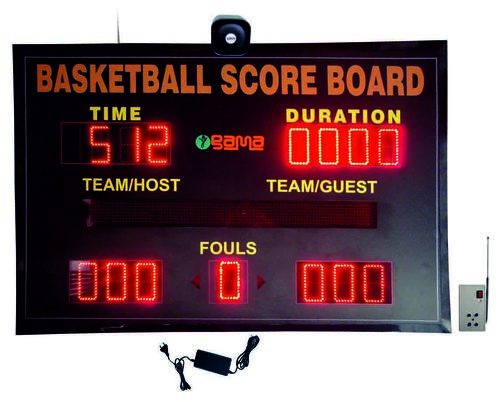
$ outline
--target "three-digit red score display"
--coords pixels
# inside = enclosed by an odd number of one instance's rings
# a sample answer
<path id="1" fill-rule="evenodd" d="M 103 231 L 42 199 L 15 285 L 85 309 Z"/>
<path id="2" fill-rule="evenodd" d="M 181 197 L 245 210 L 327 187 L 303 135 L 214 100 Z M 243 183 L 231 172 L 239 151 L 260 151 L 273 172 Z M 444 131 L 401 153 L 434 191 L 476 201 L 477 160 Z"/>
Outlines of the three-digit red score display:
<path id="1" fill-rule="evenodd" d="M 327 303 L 348 304 L 392 304 L 392 274 L 391 263 L 385 262 L 308 261 L 297 263 L 296 277 L 297 293 L 297 302 L 317 304 Z"/>
<path id="2" fill-rule="evenodd" d="M 161 298 L 161 281 L 162 265 L 161 261 L 155 260 L 72 260 L 70 264 L 70 302 L 92 302 L 115 303 L 125 302 L 144 303 L 159 302 Z"/>
<path id="3" fill-rule="evenodd" d="M 331 168 L 360 168 L 367 167 L 390 168 L 399 168 L 403 165 L 404 131 L 402 125 L 389 125 L 385 126 L 371 125 L 344 125 L 322 124 L 309 124 L 307 125 L 288 125 L 285 130 L 286 142 L 286 160 L 288 165 L 292 167 L 308 168 L 312 167 Z"/>

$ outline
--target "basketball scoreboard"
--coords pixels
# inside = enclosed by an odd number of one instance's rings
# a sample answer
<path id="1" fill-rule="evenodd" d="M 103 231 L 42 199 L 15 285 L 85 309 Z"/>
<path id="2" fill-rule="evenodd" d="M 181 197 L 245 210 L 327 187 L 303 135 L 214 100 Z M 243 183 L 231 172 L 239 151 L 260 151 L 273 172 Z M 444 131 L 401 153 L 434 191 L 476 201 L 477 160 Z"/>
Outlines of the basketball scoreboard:
<path id="1" fill-rule="evenodd" d="M 17 334 L 124 331 L 333 330 L 450 332 L 447 248 L 446 182 L 447 82 L 446 41 L 380 43 L 252 45 L 245 57 L 215 56 L 209 45 L 14 45 L 17 259 Z"/>

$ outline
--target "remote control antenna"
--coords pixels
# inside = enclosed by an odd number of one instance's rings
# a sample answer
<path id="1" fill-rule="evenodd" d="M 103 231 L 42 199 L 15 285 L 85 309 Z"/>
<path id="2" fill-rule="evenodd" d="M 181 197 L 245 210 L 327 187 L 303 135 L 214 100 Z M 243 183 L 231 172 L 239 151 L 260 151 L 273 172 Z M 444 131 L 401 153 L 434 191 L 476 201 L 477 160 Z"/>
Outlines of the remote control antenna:
<path id="1" fill-rule="evenodd" d="M 119 44 L 121 43 L 120 39 L 120 35 L 119 18 L 119 12 L 117 8 L 116 13 L 116 21 L 117 39 L 117 43 Z"/>
<path id="2" fill-rule="evenodd" d="M 489 236 L 487 236 L 487 251 L 486 266 L 487 270 L 486 285 L 486 309 L 485 322 L 489 321 L 488 320 L 488 316 L 489 298 Z"/>

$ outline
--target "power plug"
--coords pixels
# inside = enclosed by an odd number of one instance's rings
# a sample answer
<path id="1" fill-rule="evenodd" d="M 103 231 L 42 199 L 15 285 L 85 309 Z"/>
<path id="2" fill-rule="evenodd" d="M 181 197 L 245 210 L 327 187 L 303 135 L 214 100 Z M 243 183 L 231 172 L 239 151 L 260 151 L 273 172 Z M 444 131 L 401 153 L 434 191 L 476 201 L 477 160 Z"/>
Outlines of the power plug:
<path id="1" fill-rule="evenodd" d="M 486 285 L 459 285 L 459 331 L 485 331 L 487 316 L 487 302 Z"/>

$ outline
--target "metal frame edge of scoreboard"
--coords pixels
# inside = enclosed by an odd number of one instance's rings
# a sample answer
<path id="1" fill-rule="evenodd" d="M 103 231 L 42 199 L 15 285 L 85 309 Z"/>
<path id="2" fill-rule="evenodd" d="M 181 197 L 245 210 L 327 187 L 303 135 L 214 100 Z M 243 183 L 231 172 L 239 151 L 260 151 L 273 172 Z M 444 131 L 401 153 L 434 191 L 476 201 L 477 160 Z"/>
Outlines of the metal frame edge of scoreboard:
<path id="1" fill-rule="evenodd" d="M 243 57 L 214 56 L 209 45 L 131 44 L 13 45 L 15 144 L 17 334 L 182 331 L 376 331 L 451 332 L 447 232 L 447 41 L 440 41 L 300 44 L 257 44 Z"/>

